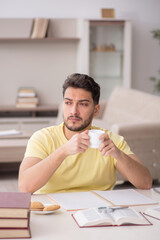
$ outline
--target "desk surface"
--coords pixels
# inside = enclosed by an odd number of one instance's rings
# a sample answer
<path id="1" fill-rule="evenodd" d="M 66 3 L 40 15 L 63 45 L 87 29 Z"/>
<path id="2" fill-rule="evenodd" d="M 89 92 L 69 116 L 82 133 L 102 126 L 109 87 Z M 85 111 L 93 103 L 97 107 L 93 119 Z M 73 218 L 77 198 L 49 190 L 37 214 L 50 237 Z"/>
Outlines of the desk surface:
<path id="1" fill-rule="evenodd" d="M 39 240 L 44 239 L 51 240 L 55 239 L 58 240 L 62 240 L 66 239 L 71 240 L 88 240 L 88 238 L 94 240 L 100 239 L 101 240 L 111 239 L 114 240 L 120 239 L 121 240 L 143 240 L 141 239 L 149 240 L 153 239 L 158 240 L 160 239 L 160 221 L 150 217 L 149 219 L 153 225 L 151 226 L 132 226 L 110 227 L 84 228 L 79 228 L 71 216 L 71 212 L 68 212 L 61 208 L 60 210 L 50 215 L 37 215 L 31 212 L 31 220 L 30 224 L 31 228 L 32 239 Z M 151 189 L 152 190 L 135 190 L 159 202 L 160 205 L 160 194 Z M 48 199 L 46 195 L 32 195 L 32 201 L 38 200 L 44 203 L 51 203 L 49 199 Z M 141 211 L 150 206 L 139 206 L 135 208 Z"/>

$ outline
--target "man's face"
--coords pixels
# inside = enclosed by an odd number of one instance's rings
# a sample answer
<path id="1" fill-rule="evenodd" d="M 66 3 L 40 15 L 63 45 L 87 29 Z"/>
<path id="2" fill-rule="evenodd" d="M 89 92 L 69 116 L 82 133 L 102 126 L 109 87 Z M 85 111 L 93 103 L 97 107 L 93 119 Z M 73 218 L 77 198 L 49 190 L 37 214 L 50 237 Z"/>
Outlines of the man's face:
<path id="1" fill-rule="evenodd" d="M 65 92 L 64 96 L 63 105 L 63 116 L 65 125 L 69 130 L 74 131 L 80 131 L 86 128 L 90 125 L 95 114 L 97 104 L 95 107 L 92 97 L 91 92 L 85 90 L 80 88 L 76 88 L 68 87 Z"/>

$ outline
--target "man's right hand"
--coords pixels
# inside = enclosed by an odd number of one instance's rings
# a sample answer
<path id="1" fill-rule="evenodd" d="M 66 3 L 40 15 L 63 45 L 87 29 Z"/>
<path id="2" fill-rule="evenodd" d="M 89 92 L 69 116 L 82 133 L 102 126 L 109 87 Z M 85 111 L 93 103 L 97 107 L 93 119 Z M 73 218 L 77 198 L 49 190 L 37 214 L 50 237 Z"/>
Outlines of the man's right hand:
<path id="1" fill-rule="evenodd" d="M 90 143 L 89 139 L 88 130 L 84 131 L 84 132 L 73 135 L 71 139 L 64 145 L 63 146 L 63 147 L 65 151 L 67 156 L 72 155 L 79 153 L 84 153 L 88 148 Z"/>

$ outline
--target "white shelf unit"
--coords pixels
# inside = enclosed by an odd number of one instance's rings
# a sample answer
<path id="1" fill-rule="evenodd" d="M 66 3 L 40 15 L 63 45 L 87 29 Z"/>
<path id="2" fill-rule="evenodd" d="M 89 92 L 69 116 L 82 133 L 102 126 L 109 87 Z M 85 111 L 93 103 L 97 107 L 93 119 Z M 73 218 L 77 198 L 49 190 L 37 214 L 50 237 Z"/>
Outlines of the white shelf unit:
<path id="1" fill-rule="evenodd" d="M 129 88 L 131 87 L 131 22 L 123 20 L 89 20 L 89 30 L 90 34 L 89 45 L 89 74 L 100 84 L 101 88 L 101 99 L 108 99 L 111 93 L 116 86 L 123 86 Z"/>

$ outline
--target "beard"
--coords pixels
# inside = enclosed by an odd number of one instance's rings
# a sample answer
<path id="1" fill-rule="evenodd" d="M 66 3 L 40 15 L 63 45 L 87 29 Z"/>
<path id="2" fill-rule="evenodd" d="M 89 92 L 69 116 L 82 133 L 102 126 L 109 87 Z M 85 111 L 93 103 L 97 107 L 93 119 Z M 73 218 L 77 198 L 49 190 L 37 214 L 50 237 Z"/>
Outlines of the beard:
<path id="1" fill-rule="evenodd" d="M 81 131 L 85 129 L 91 124 L 93 117 L 93 112 L 80 126 L 74 126 L 74 123 L 70 124 L 69 125 L 68 121 L 71 117 L 75 117 L 79 119 L 80 121 L 83 120 L 83 119 L 78 116 L 69 116 L 66 120 L 63 115 L 63 117 L 65 126 L 66 126 L 68 130 L 76 132 L 79 131 Z"/>

